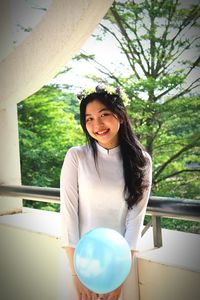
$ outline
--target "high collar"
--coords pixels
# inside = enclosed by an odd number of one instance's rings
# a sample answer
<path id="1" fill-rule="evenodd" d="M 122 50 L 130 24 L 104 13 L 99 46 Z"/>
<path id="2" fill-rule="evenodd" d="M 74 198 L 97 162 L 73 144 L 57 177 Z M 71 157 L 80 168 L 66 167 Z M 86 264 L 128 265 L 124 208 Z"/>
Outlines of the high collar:
<path id="1" fill-rule="evenodd" d="M 103 147 L 96 142 L 97 150 L 101 153 L 102 153 L 106 155 L 113 155 L 119 152 L 120 152 L 120 146 L 114 147 L 116 148 L 108 149 L 107 149 Z"/>

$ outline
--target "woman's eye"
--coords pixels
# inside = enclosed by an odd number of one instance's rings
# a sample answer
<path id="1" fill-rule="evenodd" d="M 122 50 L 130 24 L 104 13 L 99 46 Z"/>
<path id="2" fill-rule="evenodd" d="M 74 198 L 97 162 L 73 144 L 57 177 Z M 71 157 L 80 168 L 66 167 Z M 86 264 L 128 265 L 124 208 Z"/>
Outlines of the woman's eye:
<path id="1" fill-rule="evenodd" d="M 110 113 L 105 113 L 100 116 L 104 117 L 110 115 L 108 114 Z"/>
<path id="2" fill-rule="evenodd" d="M 86 122 L 88 122 L 92 120 L 92 118 L 88 118 L 87 117 Z"/>

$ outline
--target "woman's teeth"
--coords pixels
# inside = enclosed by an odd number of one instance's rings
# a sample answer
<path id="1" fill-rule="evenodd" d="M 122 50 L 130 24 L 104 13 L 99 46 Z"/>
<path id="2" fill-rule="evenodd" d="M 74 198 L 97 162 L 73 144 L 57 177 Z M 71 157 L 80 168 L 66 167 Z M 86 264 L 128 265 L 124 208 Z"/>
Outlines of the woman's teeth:
<path id="1" fill-rule="evenodd" d="M 96 133 L 99 135 L 105 135 L 109 130 L 108 128 L 107 130 L 99 131 Z"/>

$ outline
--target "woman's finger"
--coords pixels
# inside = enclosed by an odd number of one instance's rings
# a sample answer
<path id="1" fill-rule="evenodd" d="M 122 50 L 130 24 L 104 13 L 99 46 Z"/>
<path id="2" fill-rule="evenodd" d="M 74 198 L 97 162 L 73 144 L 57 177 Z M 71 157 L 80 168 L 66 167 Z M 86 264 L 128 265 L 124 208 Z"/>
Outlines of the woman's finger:
<path id="1" fill-rule="evenodd" d="M 82 297 L 81 300 L 88 300 L 89 299 L 85 293 L 82 293 L 81 296 Z"/>
<path id="2" fill-rule="evenodd" d="M 96 294 L 94 293 L 92 293 L 92 298 L 90 299 L 95 300 L 97 300 L 98 299 Z"/>
<path id="3" fill-rule="evenodd" d="M 98 294 L 94 293 L 93 292 L 93 296 L 92 300 L 98 300 L 99 298 L 98 299 Z"/>

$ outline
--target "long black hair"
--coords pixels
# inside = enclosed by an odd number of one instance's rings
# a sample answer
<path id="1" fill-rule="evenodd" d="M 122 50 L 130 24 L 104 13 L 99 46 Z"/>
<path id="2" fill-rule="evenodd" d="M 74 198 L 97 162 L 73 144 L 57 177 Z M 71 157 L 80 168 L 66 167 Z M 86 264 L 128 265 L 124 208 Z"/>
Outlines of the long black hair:
<path id="1" fill-rule="evenodd" d="M 123 162 L 123 169 L 125 185 L 124 188 L 125 199 L 127 203 L 129 210 L 142 199 L 143 193 L 148 184 L 144 179 L 144 170 L 148 163 L 148 161 L 144 154 L 144 148 L 140 143 L 132 130 L 130 121 L 129 120 L 126 109 L 123 103 L 122 99 L 118 93 L 111 94 L 104 90 L 100 90 L 100 91 L 92 93 L 84 97 L 82 97 L 80 105 L 80 122 L 89 144 L 92 148 L 95 162 L 97 158 L 97 153 L 96 140 L 90 136 L 86 128 L 86 123 L 85 116 L 86 108 L 87 104 L 95 100 L 99 101 L 109 109 L 114 114 L 118 117 L 121 122 L 119 132 L 118 131 L 120 149 Z"/>

